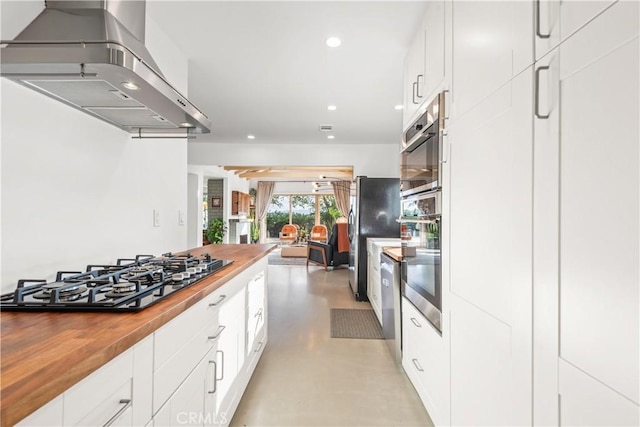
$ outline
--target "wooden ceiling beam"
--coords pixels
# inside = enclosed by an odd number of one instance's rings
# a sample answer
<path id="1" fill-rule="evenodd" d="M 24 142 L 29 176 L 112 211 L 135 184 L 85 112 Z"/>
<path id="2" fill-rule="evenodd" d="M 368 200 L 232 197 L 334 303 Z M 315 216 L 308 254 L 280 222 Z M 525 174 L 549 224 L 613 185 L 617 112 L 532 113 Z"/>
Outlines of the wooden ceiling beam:
<path id="1" fill-rule="evenodd" d="M 298 171 L 280 171 L 258 172 L 254 172 L 246 171 L 248 172 L 243 172 L 238 175 L 239 177 L 248 179 L 255 178 L 295 178 L 315 180 L 320 180 L 319 175 L 323 175 L 317 171 L 309 171 L 305 173 Z M 336 171 L 322 171 L 331 178 L 348 179 L 352 179 L 352 173 L 348 173 Z"/>
<path id="2" fill-rule="evenodd" d="M 224 170 L 232 172 L 239 177 L 247 179 L 260 178 L 266 179 L 289 178 L 318 180 L 322 174 L 331 178 L 344 179 L 349 179 L 353 178 L 353 167 L 349 166 L 234 166 L 223 166 Z"/>

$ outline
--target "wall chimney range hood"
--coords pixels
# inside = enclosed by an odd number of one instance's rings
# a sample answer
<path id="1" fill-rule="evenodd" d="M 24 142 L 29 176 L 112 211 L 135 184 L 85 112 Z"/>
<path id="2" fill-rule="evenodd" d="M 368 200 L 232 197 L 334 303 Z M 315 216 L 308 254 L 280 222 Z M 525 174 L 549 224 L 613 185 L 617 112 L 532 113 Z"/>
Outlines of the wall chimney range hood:
<path id="1" fill-rule="evenodd" d="M 1 42 L 0 63 L 0 75 L 67 104 L 138 136 L 170 134 L 175 136 L 210 132 L 211 123 L 207 116 L 178 91 L 167 81 L 144 45 L 146 4 L 144 0 L 87 0 L 83 1 L 47 0 L 44 9 L 14 40 Z"/>

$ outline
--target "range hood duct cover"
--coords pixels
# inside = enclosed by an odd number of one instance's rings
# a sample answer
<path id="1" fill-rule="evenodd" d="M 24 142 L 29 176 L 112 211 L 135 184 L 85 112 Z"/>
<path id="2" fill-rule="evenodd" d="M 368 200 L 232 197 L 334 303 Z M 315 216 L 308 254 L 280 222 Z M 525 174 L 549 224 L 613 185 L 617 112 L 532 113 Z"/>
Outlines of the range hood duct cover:
<path id="1" fill-rule="evenodd" d="M 92 115 L 131 133 L 172 133 L 189 134 L 210 132 L 211 123 L 209 118 L 167 81 L 144 44 L 146 6 L 144 1 L 117 0 L 55 1 L 45 1 L 46 7 L 13 41 L 4 41 L 0 57 L 0 75 Z"/>

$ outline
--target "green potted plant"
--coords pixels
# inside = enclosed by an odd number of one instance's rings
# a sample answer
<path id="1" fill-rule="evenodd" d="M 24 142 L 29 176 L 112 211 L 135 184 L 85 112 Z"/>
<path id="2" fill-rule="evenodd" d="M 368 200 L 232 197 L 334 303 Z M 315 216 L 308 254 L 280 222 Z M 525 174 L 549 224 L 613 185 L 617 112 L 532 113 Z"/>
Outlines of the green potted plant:
<path id="1" fill-rule="evenodd" d="M 259 225 L 258 221 L 254 219 L 250 224 L 250 228 L 251 242 L 256 244 L 259 240 L 260 225 Z"/>
<path id="2" fill-rule="evenodd" d="M 219 244 L 223 242 L 223 238 L 227 230 L 227 226 L 225 222 L 220 218 L 215 218 L 211 220 L 211 221 L 206 231 L 207 238 L 211 244 Z"/>

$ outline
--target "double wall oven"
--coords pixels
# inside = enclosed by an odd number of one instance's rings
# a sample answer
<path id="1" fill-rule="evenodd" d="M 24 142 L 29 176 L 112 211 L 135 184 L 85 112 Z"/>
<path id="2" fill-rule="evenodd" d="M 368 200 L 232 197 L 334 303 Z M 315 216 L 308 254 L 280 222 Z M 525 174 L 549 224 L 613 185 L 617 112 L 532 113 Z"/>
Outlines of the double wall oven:
<path id="1" fill-rule="evenodd" d="M 403 134 L 403 149 L 401 153 L 401 218 L 400 216 L 403 260 L 401 264 L 401 287 L 402 293 L 441 333 L 442 313 L 441 234 L 442 208 L 441 210 L 442 189 L 443 140 L 442 136 L 444 128 L 444 94 L 440 92 Z"/>

